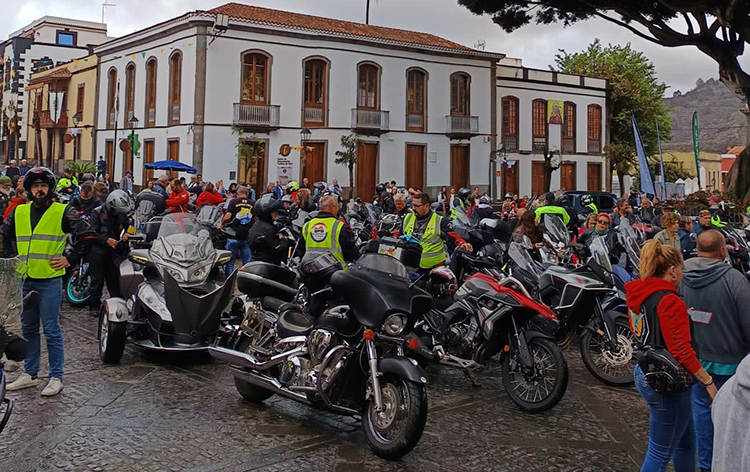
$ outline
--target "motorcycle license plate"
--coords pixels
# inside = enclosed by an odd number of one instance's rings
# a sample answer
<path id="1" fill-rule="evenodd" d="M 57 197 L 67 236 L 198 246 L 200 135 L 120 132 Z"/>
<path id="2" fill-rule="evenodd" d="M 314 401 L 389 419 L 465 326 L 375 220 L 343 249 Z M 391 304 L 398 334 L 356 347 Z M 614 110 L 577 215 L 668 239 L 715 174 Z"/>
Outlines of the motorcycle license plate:
<path id="1" fill-rule="evenodd" d="M 385 254 L 399 259 L 401 258 L 402 248 L 389 245 L 379 244 L 378 254 Z"/>

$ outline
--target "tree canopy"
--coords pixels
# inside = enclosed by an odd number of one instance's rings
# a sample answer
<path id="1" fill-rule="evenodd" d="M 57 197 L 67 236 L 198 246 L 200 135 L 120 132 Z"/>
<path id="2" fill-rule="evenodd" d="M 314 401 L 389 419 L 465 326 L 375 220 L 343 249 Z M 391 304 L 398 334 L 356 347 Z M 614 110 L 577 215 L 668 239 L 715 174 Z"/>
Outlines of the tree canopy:
<path id="1" fill-rule="evenodd" d="M 611 170 L 616 171 L 622 186 L 622 176 L 629 173 L 637 161 L 631 117 L 631 112 L 635 115 L 647 154 L 658 154 L 658 145 L 656 127 L 657 119 L 662 139 L 667 140 L 672 138 L 671 119 L 665 107 L 662 97 L 667 87 L 657 79 L 654 66 L 641 52 L 632 49 L 630 45 L 611 45 L 604 47 L 598 39 L 581 52 L 569 53 L 561 50 L 555 59 L 555 65 L 550 68 L 562 72 L 603 78 L 609 80 L 610 92 L 609 108 L 610 124 L 610 143 L 605 149 L 605 153 L 610 160 Z"/>

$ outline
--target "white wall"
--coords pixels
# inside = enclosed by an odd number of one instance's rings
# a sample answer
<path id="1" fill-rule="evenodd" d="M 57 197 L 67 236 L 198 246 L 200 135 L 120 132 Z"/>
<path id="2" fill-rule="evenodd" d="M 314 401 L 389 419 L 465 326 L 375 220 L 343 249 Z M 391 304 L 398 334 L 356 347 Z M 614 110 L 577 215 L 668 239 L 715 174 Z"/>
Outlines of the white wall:
<path id="1" fill-rule="evenodd" d="M 90 44 L 97 45 L 104 43 L 108 38 L 105 32 L 100 32 L 81 28 L 73 25 L 51 24 L 45 24 L 36 28 L 35 35 L 35 41 L 43 43 L 53 44 L 57 44 L 57 30 L 63 31 L 67 29 L 71 32 L 77 32 L 77 46 L 83 47 Z"/>

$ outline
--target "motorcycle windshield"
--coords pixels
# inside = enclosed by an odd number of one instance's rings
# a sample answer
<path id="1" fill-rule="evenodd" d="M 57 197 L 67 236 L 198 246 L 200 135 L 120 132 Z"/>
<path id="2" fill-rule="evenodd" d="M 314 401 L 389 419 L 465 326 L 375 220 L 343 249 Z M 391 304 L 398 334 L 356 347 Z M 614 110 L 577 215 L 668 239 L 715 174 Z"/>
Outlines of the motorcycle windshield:
<path id="1" fill-rule="evenodd" d="M 468 216 L 466 215 L 465 210 L 459 207 L 456 207 L 456 217 L 452 223 L 454 228 L 471 227 L 472 225 L 470 220 Z"/>
<path id="2" fill-rule="evenodd" d="M 216 226 L 221 220 L 223 215 L 221 210 L 218 207 L 210 205 L 202 205 L 197 214 L 196 218 L 199 223 L 210 226 Z"/>
<path id="3" fill-rule="evenodd" d="M 567 247 L 570 242 L 570 235 L 565 226 L 562 219 L 556 215 L 546 214 L 542 214 L 542 224 L 545 231 L 553 242 L 558 243 L 562 243 Z"/>
<path id="4" fill-rule="evenodd" d="M 508 255 L 518 268 L 527 273 L 527 275 L 538 281 L 539 276 L 535 264 L 528 251 L 524 246 L 516 242 L 512 242 L 508 250 Z"/>
<path id="5" fill-rule="evenodd" d="M 307 218 L 308 214 L 308 212 L 303 210 L 299 210 L 297 218 L 292 222 L 293 226 L 297 229 L 297 232 L 300 232 L 302 227 L 304 224 Z"/>
<path id="6" fill-rule="evenodd" d="M 609 258 L 608 250 L 603 238 L 601 237 L 594 237 L 589 244 L 589 249 L 591 253 L 591 259 L 595 261 L 598 265 L 610 272 L 612 272 L 612 267 Z"/>
<path id="7" fill-rule="evenodd" d="M 745 249 L 749 248 L 748 247 L 748 243 L 745 237 L 738 230 L 730 226 L 724 227 L 724 229 L 728 237 L 735 242 L 735 245 L 739 246 Z"/>
<path id="8" fill-rule="evenodd" d="M 198 222 L 196 216 L 188 213 L 174 213 L 165 216 L 161 222 L 157 239 L 149 250 L 150 257 L 162 276 L 167 272 L 179 283 L 188 286 L 202 284 L 207 278 L 216 260 L 216 250 L 211 242 L 210 233 L 205 227 Z"/>
<path id="9" fill-rule="evenodd" d="M 2 293 L 3 302 L 0 306 L 0 327 L 10 324 L 20 324 L 20 316 L 23 309 L 23 283 L 27 273 L 27 267 L 25 263 L 17 258 L 12 258 L 4 259 L 0 258 L 0 293 Z"/>
<path id="10" fill-rule="evenodd" d="M 409 273 L 404 264 L 394 257 L 382 254 L 364 254 L 357 262 L 355 266 L 358 269 L 367 269 L 373 271 L 381 272 L 384 274 L 390 274 L 394 277 L 401 278 L 405 280 L 409 280 Z"/>
<path id="11" fill-rule="evenodd" d="M 371 203 L 365 203 L 365 208 L 372 222 L 378 221 L 382 215 L 382 208 Z"/>

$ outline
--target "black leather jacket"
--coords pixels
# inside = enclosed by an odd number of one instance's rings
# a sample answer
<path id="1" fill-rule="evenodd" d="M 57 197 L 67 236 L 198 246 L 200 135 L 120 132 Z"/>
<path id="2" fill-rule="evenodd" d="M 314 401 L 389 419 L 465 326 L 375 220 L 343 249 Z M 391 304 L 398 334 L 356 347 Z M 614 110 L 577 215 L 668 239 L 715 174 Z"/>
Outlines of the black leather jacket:
<path id="1" fill-rule="evenodd" d="M 248 242 L 251 250 L 253 261 L 259 261 L 279 265 L 287 259 L 288 251 L 288 240 L 280 238 L 274 225 L 264 220 L 257 219 L 249 231 L 248 236 Z"/>

